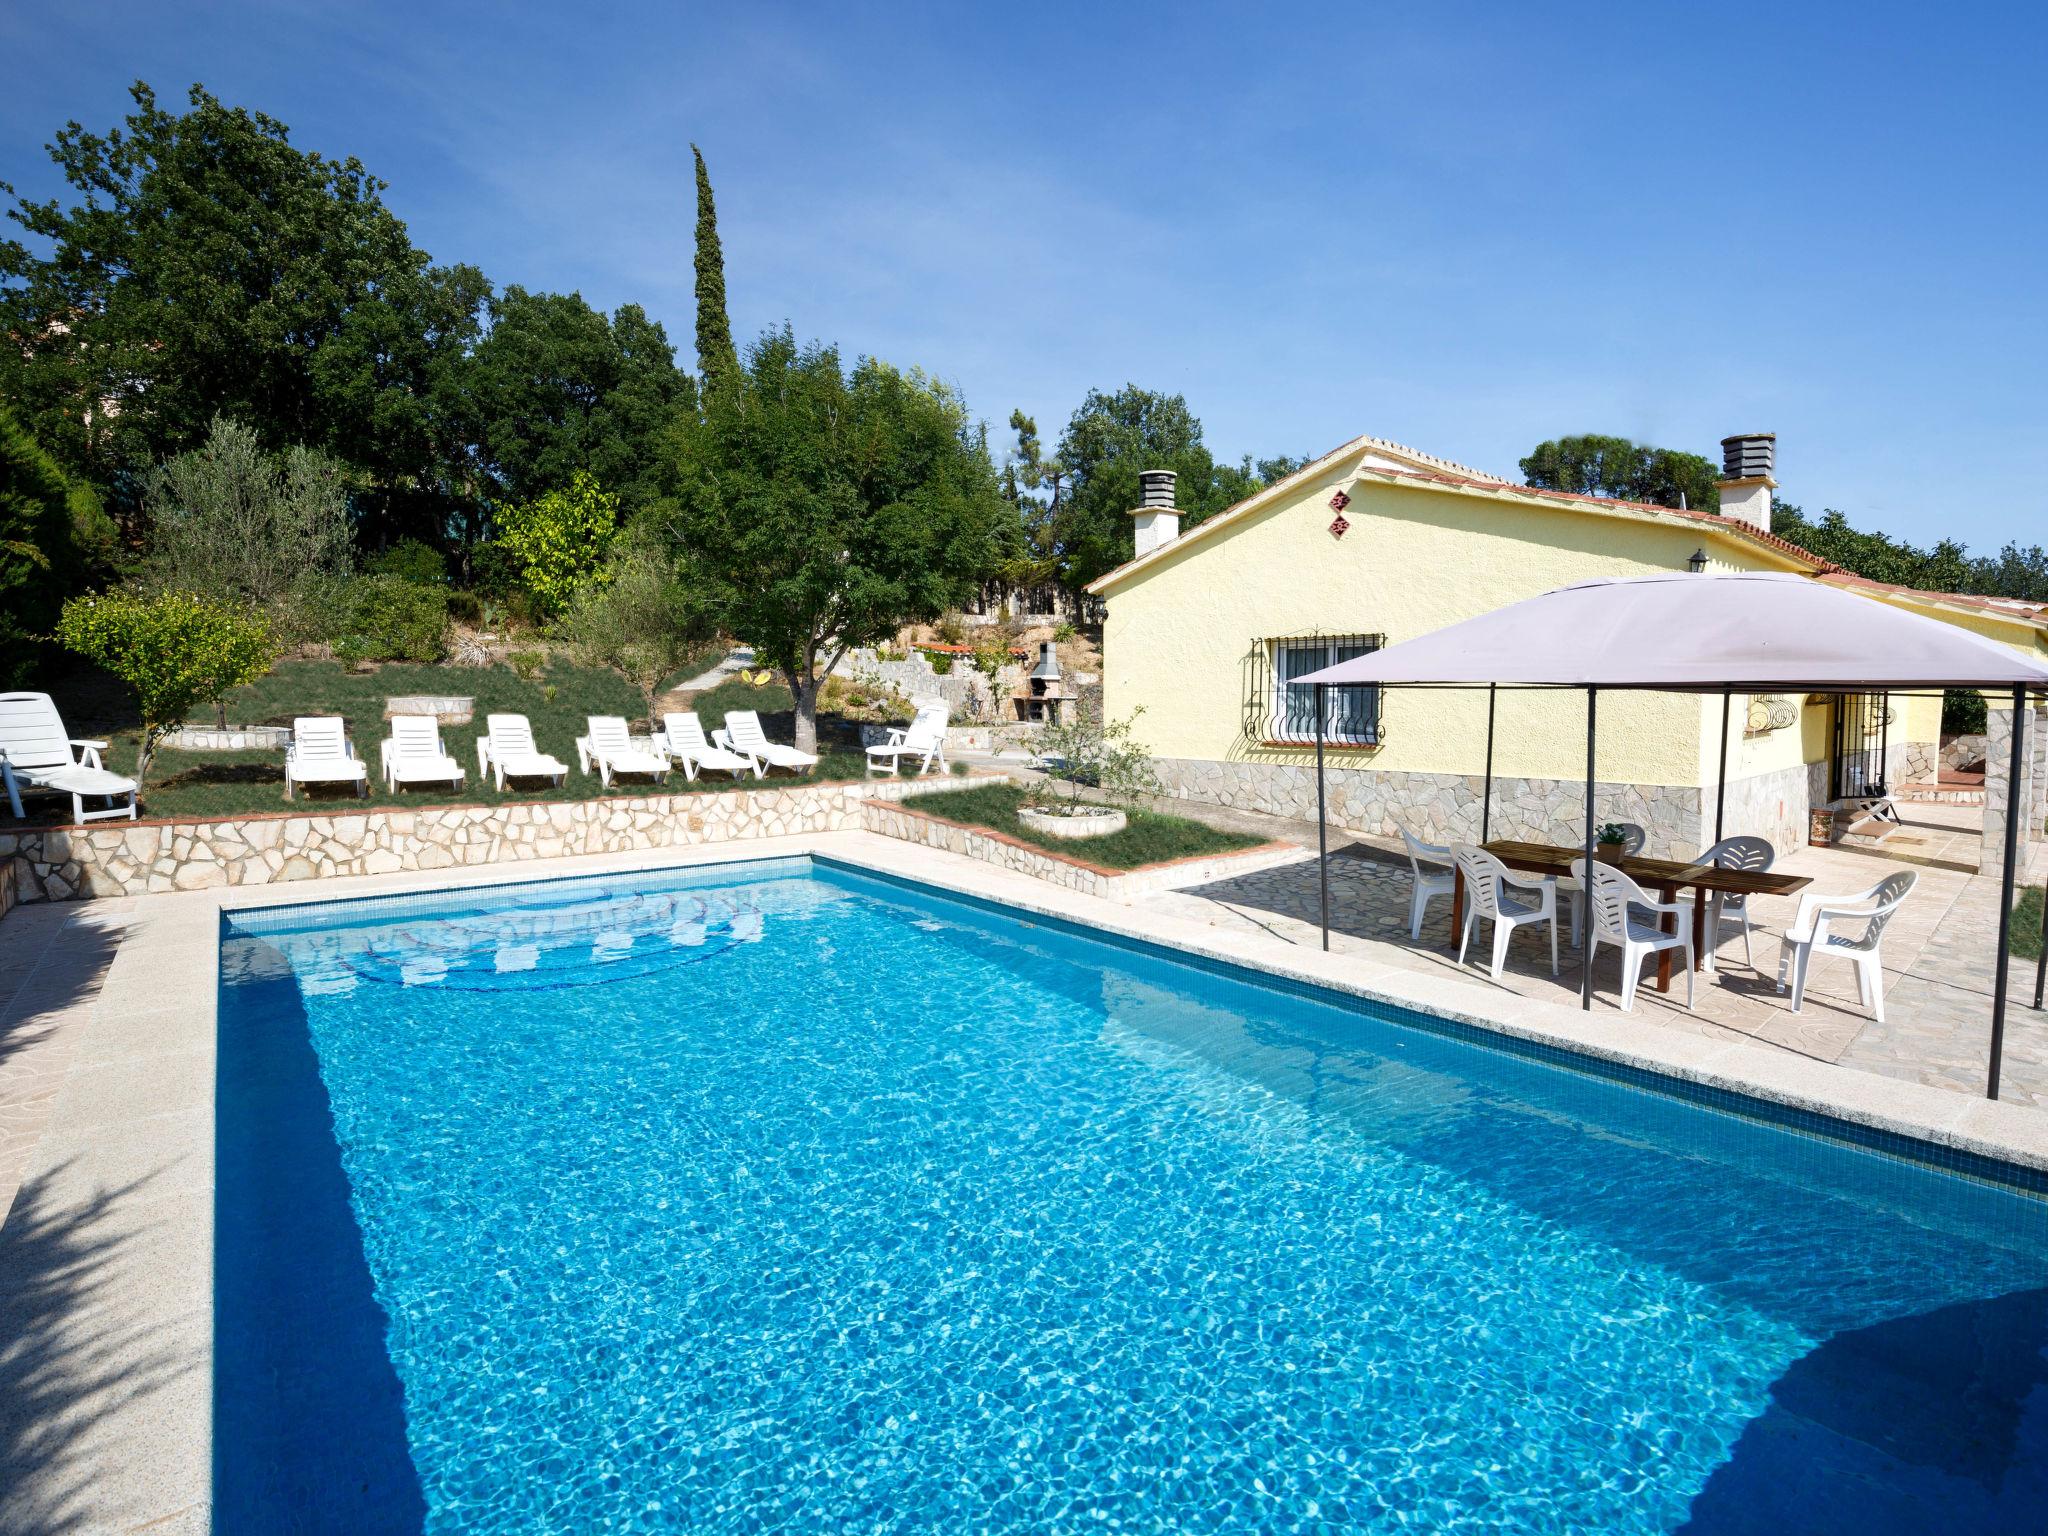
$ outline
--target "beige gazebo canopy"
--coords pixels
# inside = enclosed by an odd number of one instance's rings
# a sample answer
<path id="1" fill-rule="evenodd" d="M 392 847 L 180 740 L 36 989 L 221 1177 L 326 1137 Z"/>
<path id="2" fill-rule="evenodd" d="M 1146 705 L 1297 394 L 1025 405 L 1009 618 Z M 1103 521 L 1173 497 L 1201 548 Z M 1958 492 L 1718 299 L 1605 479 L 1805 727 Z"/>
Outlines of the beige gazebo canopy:
<path id="1" fill-rule="evenodd" d="M 1293 679 L 1316 690 L 1319 826 L 1327 859 L 1322 760 L 1325 689 L 1332 686 L 1581 688 L 1587 693 L 1586 862 L 1593 863 L 1597 698 L 1601 690 L 1721 693 L 1725 701 L 1731 691 L 1879 692 L 1958 688 L 2011 690 L 2014 709 L 2009 787 L 2022 782 L 2026 694 L 2048 691 L 2048 663 L 1959 628 L 1792 573 L 1657 574 L 1580 582 Z M 1997 1098 L 2005 1012 L 2019 816 L 2010 806 L 2005 821 L 2005 850 L 1987 1096 Z M 1582 926 L 1582 1007 L 1591 1007 L 1590 923 Z M 2044 925 L 2044 955 L 2037 973 L 2035 1007 L 2041 1007 L 2044 976 L 2048 976 L 2048 925 Z M 1327 873 L 1322 897 L 1324 946 L 1328 947 Z M 1492 760 L 1489 710 L 1488 801 Z"/>

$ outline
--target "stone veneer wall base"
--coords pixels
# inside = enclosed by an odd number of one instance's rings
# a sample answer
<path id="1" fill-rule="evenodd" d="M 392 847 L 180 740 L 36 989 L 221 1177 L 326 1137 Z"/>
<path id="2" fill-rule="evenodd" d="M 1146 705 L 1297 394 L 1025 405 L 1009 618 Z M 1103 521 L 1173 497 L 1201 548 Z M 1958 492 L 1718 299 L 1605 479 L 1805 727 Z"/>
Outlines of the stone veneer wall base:
<path id="1" fill-rule="evenodd" d="M 323 878 L 457 867 L 862 828 L 867 803 L 893 799 L 920 787 L 909 780 L 802 785 L 577 801 L 353 810 L 345 808 L 219 820 L 99 823 L 92 826 L 0 831 L 0 874 L 12 869 L 11 899 L 25 902 L 118 896 L 225 886 L 263 886 Z"/>

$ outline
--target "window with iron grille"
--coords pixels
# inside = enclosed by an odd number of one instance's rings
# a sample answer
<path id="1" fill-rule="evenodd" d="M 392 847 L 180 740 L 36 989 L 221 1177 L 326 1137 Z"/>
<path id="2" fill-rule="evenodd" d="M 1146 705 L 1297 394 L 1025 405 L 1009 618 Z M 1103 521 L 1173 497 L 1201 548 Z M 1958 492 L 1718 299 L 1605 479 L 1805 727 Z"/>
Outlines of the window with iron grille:
<path id="1" fill-rule="evenodd" d="M 1315 688 L 1294 680 L 1331 665 L 1377 650 L 1385 643 L 1383 634 L 1283 636 L 1255 642 L 1246 659 L 1245 735 L 1253 741 L 1312 744 L 1315 739 Z M 1370 685 L 1342 685 L 1325 689 L 1324 740 L 1331 745 L 1378 746 L 1384 741 L 1380 688 Z"/>

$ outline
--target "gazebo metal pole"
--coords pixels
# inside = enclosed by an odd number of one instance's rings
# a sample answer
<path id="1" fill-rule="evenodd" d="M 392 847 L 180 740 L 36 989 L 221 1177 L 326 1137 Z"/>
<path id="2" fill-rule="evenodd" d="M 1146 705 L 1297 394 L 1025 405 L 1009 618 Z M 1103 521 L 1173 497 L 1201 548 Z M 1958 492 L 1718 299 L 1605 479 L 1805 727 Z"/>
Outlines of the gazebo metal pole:
<path id="1" fill-rule="evenodd" d="M 1319 867 L 1321 944 L 1324 952 L 1330 949 L 1330 931 L 1326 805 L 1324 779 L 1325 707 L 1325 684 L 1314 684 Z"/>
<path id="2" fill-rule="evenodd" d="M 1595 832 L 1595 751 L 1597 688 L 1589 687 L 1587 693 L 1586 813 L 1584 855 L 1585 876 L 1581 883 L 1581 923 L 1582 1010 L 1590 1011 L 1592 998 L 1591 956 L 1593 933 L 1593 910 L 1592 903 Z"/>
<path id="3" fill-rule="evenodd" d="M 1719 771 L 1717 781 L 1714 843 L 1718 844 L 1722 840 L 1724 833 L 1725 788 L 1726 789 L 1731 690 L 1724 686 L 1720 741 Z"/>
<path id="4" fill-rule="evenodd" d="M 1493 773 L 1497 684 L 1488 684 L 1487 739 L 1482 809 L 1481 845 L 1490 840 L 1490 807 Z"/>
<path id="5" fill-rule="evenodd" d="M 2024 752 L 2026 686 L 2016 683 L 2012 693 L 2013 714 L 2005 812 L 2004 863 L 2001 878 L 2001 901 L 1998 929 L 1987 1098 L 1995 1101 L 1998 1097 L 2008 982 L 2011 921 L 2018 853 L 2018 832 L 2021 819 L 2027 814 L 2020 797 Z"/>

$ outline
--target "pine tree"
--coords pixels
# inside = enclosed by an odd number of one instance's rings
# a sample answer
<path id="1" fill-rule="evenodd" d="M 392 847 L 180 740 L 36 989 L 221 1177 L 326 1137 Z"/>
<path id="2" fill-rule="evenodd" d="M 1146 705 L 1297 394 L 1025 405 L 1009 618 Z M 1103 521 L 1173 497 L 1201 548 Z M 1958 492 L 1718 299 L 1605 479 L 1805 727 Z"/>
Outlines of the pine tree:
<path id="1" fill-rule="evenodd" d="M 699 371 L 708 389 L 715 380 L 730 381 L 737 376 L 738 365 L 727 312 L 723 260 L 712 190 L 702 153 L 692 144 L 696 177 L 698 215 L 695 253 L 696 343 Z"/>

